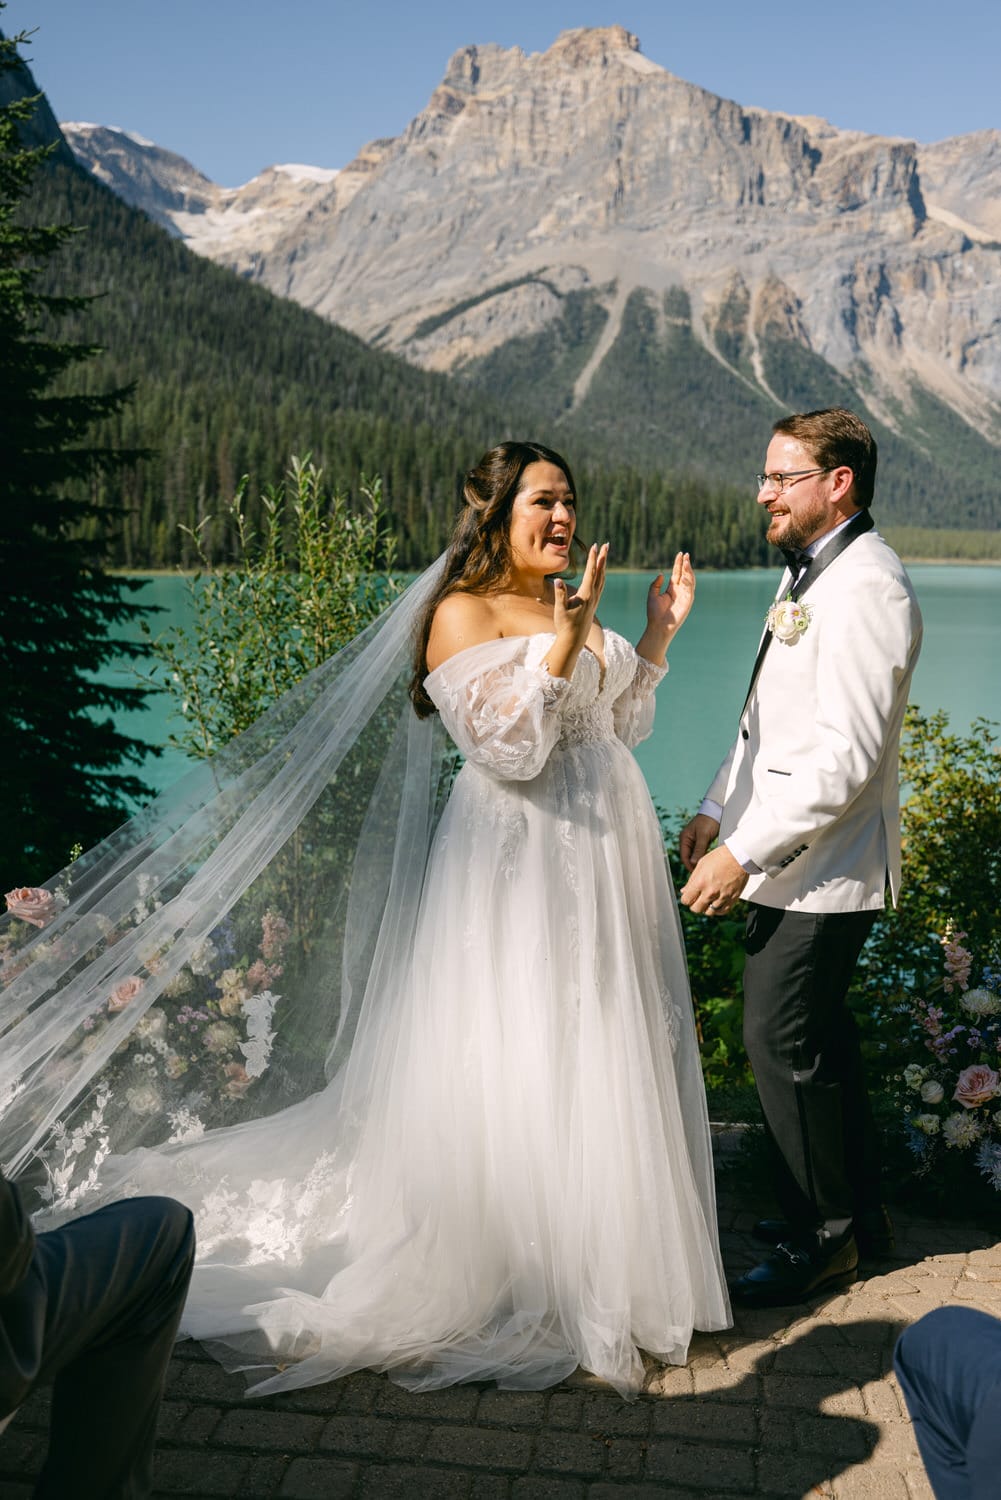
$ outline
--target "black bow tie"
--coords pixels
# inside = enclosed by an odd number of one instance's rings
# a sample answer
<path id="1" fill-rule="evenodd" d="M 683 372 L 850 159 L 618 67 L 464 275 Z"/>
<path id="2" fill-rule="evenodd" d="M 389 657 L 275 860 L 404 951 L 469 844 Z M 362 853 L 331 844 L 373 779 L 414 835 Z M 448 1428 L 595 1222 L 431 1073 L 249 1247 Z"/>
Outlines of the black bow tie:
<path id="1" fill-rule="evenodd" d="M 781 550 L 786 563 L 794 578 L 803 570 L 808 567 L 812 559 L 810 554 L 805 550 L 797 548 L 782 548 Z"/>

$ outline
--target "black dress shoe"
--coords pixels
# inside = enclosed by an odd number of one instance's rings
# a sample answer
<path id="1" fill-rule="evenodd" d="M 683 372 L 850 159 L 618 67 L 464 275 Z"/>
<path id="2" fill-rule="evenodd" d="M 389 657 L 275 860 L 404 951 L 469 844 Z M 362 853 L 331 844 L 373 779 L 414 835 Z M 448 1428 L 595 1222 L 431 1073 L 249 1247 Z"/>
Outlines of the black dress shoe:
<path id="1" fill-rule="evenodd" d="M 779 1243 L 770 1255 L 731 1284 L 730 1293 L 733 1302 L 746 1307 L 782 1306 L 803 1301 L 811 1297 L 848 1286 L 857 1279 L 858 1251 L 854 1237 L 849 1235 L 835 1250 L 820 1246 L 813 1248 L 789 1242 Z"/>
<path id="2" fill-rule="evenodd" d="M 853 1227 L 859 1255 L 864 1258 L 881 1259 L 893 1256 L 895 1249 L 895 1237 L 892 1222 L 885 1206 L 856 1215 Z M 797 1232 L 787 1220 L 766 1218 L 756 1222 L 751 1231 L 752 1237 L 765 1244 L 774 1246 L 797 1237 Z"/>
<path id="3" fill-rule="evenodd" d="M 751 1231 L 752 1237 L 762 1243 L 772 1247 L 789 1240 L 795 1236 L 794 1226 L 788 1220 L 776 1218 L 765 1218 L 756 1222 Z"/>

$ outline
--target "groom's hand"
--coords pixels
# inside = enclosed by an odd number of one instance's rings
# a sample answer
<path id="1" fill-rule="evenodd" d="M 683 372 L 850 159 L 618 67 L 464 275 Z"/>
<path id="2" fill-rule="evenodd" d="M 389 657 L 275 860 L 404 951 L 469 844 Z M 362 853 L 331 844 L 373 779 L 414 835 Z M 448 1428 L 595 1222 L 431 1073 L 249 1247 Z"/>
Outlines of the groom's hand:
<path id="1" fill-rule="evenodd" d="M 739 898 L 749 876 L 725 845 L 721 845 L 700 859 L 680 895 L 681 902 L 694 912 L 716 917 L 728 914 Z"/>
<path id="2" fill-rule="evenodd" d="M 690 874 L 700 859 L 711 847 L 718 835 L 720 825 L 716 820 L 704 814 L 696 814 L 681 832 L 679 840 L 679 854 L 684 867 Z"/>

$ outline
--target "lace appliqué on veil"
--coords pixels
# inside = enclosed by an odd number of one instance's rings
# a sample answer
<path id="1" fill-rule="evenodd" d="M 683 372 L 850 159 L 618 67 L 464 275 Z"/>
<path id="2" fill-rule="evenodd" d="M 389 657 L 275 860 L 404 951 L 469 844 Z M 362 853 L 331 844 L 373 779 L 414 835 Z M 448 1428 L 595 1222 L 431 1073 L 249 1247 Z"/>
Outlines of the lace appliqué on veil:
<path id="1" fill-rule="evenodd" d="M 351 1200 L 337 1200 L 332 1192 L 336 1175 L 333 1155 L 321 1152 L 304 1179 L 281 1177 L 255 1179 L 242 1193 L 231 1190 L 225 1177 L 203 1198 L 195 1214 L 195 1226 L 200 1255 L 205 1258 L 224 1250 L 247 1265 L 278 1260 L 292 1265 L 300 1261 L 312 1242 L 327 1244 L 332 1240 L 337 1218 L 346 1215 Z"/>

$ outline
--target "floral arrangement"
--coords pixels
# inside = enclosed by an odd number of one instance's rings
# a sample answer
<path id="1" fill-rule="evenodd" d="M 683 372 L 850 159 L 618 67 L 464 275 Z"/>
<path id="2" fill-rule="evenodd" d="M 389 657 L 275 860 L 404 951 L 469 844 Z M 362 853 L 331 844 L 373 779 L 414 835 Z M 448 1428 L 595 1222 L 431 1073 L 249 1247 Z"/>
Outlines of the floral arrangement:
<path id="1" fill-rule="evenodd" d="M 897 1009 L 905 1024 L 904 1045 L 917 1053 L 897 1076 L 897 1099 L 903 1119 L 907 1146 L 917 1161 L 917 1172 L 921 1177 L 952 1166 L 958 1158 L 967 1158 L 995 1191 L 1001 1192 L 1001 973 L 989 965 L 980 971 L 980 983 L 971 987 L 975 958 L 962 944 L 966 933 L 949 931 L 943 939 L 944 971 L 928 998 L 914 998 Z"/>
<path id="2" fill-rule="evenodd" d="M 788 645 L 796 644 L 809 627 L 813 611 L 812 606 L 792 600 L 791 595 L 783 600 L 774 602 L 769 608 L 765 617 L 766 628 L 780 641 Z"/>
<path id="3" fill-rule="evenodd" d="M 267 1070 L 275 1037 L 271 1021 L 281 997 L 273 987 L 283 974 L 283 954 L 291 935 L 289 924 L 280 912 L 269 906 L 260 916 L 247 916 L 238 924 L 229 916 L 205 938 L 163 988 L 112 1053 L 111 1069 L 87 1104 L 88 1115 L 54 1125 L 51 1145 L 38 1153 L 48 1184 L 39 1190 L 44 1201 L 61 1210 L 73 1210 L 96 1182 L 101 1165 L 122 1139 L 131 1140 L 150 1127 L 167 1134 L 170 1143 L 199 1138 L 208 1126 L 219 1123 Z M 142 1008 L 161 965 L 155 955 L 146 964 L 145 975 L 131 974 L 117 981 L 98 1010 L 83 1019 L 81 1045 L 84 1055 L 108 1045 L 103 1036 L 124 1010 Z M 49 926 L 66 903 L 64 897 L 41 888 L 20 887 L 6 894 L 7 910 L 15 920 L 39 929 Z M 131 915 L 136 926 L 160 905 L 140 878 L 140 898 Z M 5 983 L 23 970 L 25 959 L 6 965 Z"/>
<path id="4" fill-rule="evenodd" d="M 274 1036 L 270 1021 L 280 997 L 270 987 L 283 973 L 281 959 L 291 931 L 283 915 L 269 908 L 260 919 L 261 938 L 255 956 L 235 960 L 233 923 L 227 920 L 202 942 L 179 972 L 166 984 L 158 1004 L 151 1005 L 130 1033 L 122 1064 L 134 1074 L 125 1096 L 133 1115 L 156 1115 L 168 1106 L 160 1083 L 197 1076 L 197 1092 L 192 1102 L 199 1104 L 242 1098 L 267 1068 Z M 145 983 L 140 977 L 129 977 L 119 983 L 109 996 L 104 1011 L 84 1022 L 95 1044 L 108 1019 L 139 999 Z"/>

